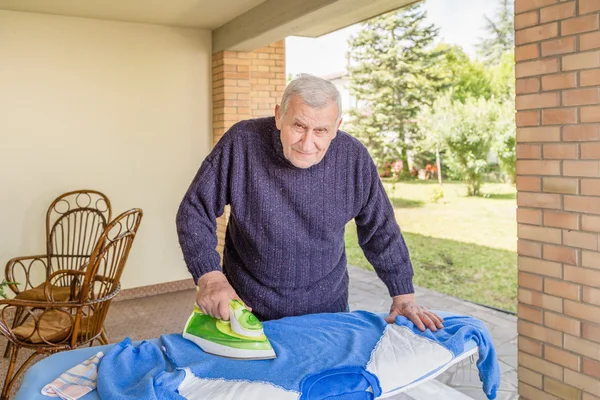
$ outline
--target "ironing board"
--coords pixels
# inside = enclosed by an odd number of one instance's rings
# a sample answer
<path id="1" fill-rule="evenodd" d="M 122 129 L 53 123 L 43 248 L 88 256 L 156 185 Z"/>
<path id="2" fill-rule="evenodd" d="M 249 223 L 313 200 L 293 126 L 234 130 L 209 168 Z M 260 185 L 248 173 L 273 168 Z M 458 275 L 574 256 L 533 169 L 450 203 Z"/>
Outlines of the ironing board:
<path id="1" fill-rule="evenodd" d="M 47 400 L 50 398 L 41 394 L 41 389 L 48 383 L 52 381 L 56 378 L 63 372 L 84 361 L 98 352 L 101 351 L 106 354 L 112 348 L 113 344 L 108 345 L 84 348 L 55 354 L 44 359 L 32 366 L 25 374 L 21 387 L 16 395 L 15 400 Z M 378 398 L 388 398 L 416 387 L 434 378 L 449 368 L 449 367 L 458 363 L 472 355 L 477 354 L 478 349 L 476 344 L 472 339 L 465 344 L 463 353 L 455 357 L 451 363 L 422 377 L 410 384 L 384 394 Z M 100 400 L 97 391 L 92 391 L 80 399 L 85 400 Z M 148 340 L 160 347 L 162 344 L 159 338 Z M 438 312 L 441 316 L 445 318 L 454 314 L 442 312 Z M 168 367 L 172 369 L 171 363 L 167 362 Z"/>

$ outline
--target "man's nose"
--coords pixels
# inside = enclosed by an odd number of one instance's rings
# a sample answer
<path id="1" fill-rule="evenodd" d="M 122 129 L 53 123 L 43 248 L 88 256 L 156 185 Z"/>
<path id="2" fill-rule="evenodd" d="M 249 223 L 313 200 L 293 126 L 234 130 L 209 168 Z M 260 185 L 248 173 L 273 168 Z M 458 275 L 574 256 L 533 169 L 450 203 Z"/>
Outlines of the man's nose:
<path id="1" fill-rule="evenodd" d="M 313 131 L 309 129 L 306 132 L 303 136 L 301 140 L 301 150 L 304 152 L 309 152 L 313 150 L 315 146 L 314 145 L 314 135 Z"/>

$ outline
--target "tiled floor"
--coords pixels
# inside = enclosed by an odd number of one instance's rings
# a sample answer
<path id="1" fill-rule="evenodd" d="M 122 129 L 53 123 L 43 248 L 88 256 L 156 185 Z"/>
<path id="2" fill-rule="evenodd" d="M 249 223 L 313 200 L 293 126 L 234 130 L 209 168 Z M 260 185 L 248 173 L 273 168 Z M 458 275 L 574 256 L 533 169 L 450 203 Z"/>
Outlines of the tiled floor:
<path id="1" fill-rule="evenodd" d="M 112 342 L 120 341 L 127 336 L 134 340 L 138 340 L 157 337 L 165 333 L 180 332 L 191 311 L 196 291 L 188 290 L 169 294 L 117 302 L 113 303 L 107 319 L 106 326 Z M 416 294 L 419 303 L 431 309 L 449 311 L 473 316 L 485 322 L 490 330 L 499 358 L 502 377 L 502 383 L 497 399 L 502 400 L 517 399 L 517 333 L 515 317 L 425 289 L 417 288 Z M 350 288 L 350 308 L 354 310 L 359 309 L 376 312 L 389 310 L 390 300 L 383 284 L 374 273 L 350 266 L 351 283 Z M 458 366 L 451 368 L 436 379 L 455 388 L 474 399 L 484 399 L 475 365 L 465 361 Z M 4 380 L 8 359 L 0 359 L 0 382 Z M 6 342 L 4 338 L 0 337 L 0 347 L 3 351 Z M 398 395 L 393 400 L 408 399 L 407 395 Z"/>

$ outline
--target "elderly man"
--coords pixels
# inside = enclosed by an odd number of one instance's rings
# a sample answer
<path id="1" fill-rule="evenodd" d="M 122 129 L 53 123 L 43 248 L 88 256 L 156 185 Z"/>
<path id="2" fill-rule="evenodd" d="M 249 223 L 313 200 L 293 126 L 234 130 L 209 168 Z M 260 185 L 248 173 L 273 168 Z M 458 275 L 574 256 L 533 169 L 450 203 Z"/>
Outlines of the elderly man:
<path id="1" fill-rule="evenodd" d="M 220 319 L 229 319 L 228 303 L 230 299 L 241 298 L 257 317 L 264 320 L 311 313 L 340 312 L 348 309 L 348 276 L 344 240 L 344 228 L 353 218 L 356 222 L 359 243 L 365 255 L 389 290 L 392 301 L 388 322 L 393 322 L 397 315 L 404 315 L 423 331 L 427 327 L 434 331 L 442 327 L 442 318 L 416 304 L 412 280 L 413 272 L 408 251 L 374 163 L 365 147 L 355 138 L 339 130 L 342 121 L 340 94 L 331 82 L 309 75 L 301 75 L 287 86 L 273 117 L 241 121 L 228 130 L 202 164 L 180 206 L 176 220 L 179 239 L 187 266 L 198 286 L 197 303 L 204 312 Z M 222 272 L 217 251 L 216 218 L 223 214 L 225 205 L 231 205 L 231 214 L 227 225 Z"/>

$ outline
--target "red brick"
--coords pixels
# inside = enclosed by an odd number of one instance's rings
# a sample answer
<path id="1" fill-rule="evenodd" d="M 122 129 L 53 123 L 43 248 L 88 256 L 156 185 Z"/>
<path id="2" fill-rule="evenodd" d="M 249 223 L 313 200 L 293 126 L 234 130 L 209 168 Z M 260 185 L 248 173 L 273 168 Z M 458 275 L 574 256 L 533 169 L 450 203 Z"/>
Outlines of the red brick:
<path id="1" fill-rule="evenodd" d="M 515 61 L 518 62 L 533 59 L 539 58 L 539 51 L 538 44 L 534 43 L 530 44 L 516 47 L 515 50 Z"/>
<path id="2" fill-rule="evenodd" d="M 584 159 L 600 159 L 600 142 L 596 142 L 594 143 L 582 143 L 581 146 L 581 158 Z"/>
<path id="3" fill-rule="evenodd" d="M 591 269 L 565 265 L 564 268 L 564 279 L 568 281 L 579 283 L 585 285 L 596 286 L 600 286 L 600 270 Z M 596 318 L 600 322 L 600 312 Z M 590 316 L 585 316 L 584 319 L 588 319 L 591 321 Z"/>
<path id="4" fill-rule="evenodd" d="M 577 179 L 569 178 L 556 178 L 544 177 L 542 183 L 544 192 L 556 193 L 571 194 L 577 194 L 578 190 L 579 183 Z"/>
<path id="5" fill-rule="evenodd" d="M 549 312 L 545 311 L 544 314 L 544 325 L 547 327 L 570 334 L 576 336 L 580 335 L 581 328 L 581 324 L 578 320 L 568 317 L 554 313 Z"/>
<path id="6" fill-rule="evenodd" d="M 581 107 L 580 110 L 580 118 L 582 123 L 587 123 L 600 122 L 600 106 L 591 106 L 587 107 Z"/>
<path id="7" fill-rule="evenodd" d="M 542 247 L 540 243 L 533 242 L 524 240 L 518 240 L 517 245 L 517 253 L 520 255 L 537 258 L 541 258 L 541 251 Z"/>
<path id="8" fill-rule="evenodd" d="M 529 369 L 540 373 L 544 375 L 552 377 L 556 379 L 562 379 L 562 367 L 557 365 L 530 355 L 525 353 L 520 352 L 518 355 L 518 359 L 519 365 Z M 535 329 L 531 324 L 527 323 L 526 326 L 532 326 L 531 329 Z M 539 397 L 535 397 L 532 399 L 539 399 Z M 519 328 L 521 325 L 519 323 Z"/>
<path id="9" fill-rule="evenodd" d="M 549 243 L 562 244 L 562 231 L 558 229 L 552 228 L 547 228 L 530 225 L 525 225 L 519 222 L 518 227 L 518 238 L 526 239 Z"/>
<path id="10" fill-rule="evenodd" d="M 587 375 L 591 376 L 595 378 L 600 379 L 600 362 L 587 358 L 583 358 L 582 363 L 582 372 Z"/>
<path id="11" fill-rule="evenodd" d="M 600 169 L 599 162 L 593 161 L 563 161 L 563 175 L 568 176 L 595 177 L 600 177 Z"/>
<path id="12" fill-rule="evenodd" d="M 600 360 L 600 344 L 577 337 L 580 335 L 565 335 L 564 340 L 564 348 L 569 350 L 575 353 L 581 354 L 594 359 Z"/>
<path id="13" fill-rule="evenodd" d="M 520 256 L 518 258 L 518 267 L 519 271 L 521 271 L 543 275 L 553 277 L 560 278 L 562 274 L 562 267 L 560 263 L 553 262 L 532 258 Z M 551 299 L 547 300 L 552 303 Z M 539 239 L 543 241 L 543 237 Z"/>
<path id="14" fill-rule="evenodd" d="M 600 48 L 600 31 L 588 33 L 580 36 L 580 51 L 584 51 L 589 50 Z"/>
<path id="15" fill-rule="evenodd" d="M 572 231 L 565 230 L 563 233 L 563 244 L 579 248 L 593 250 L 598 250 L 598 235 L 593 233 L 588 233 L 576 231 Z"/>
<path id="16" fill-rule="evenodd" d="M 518 387 L 518 391 L 519 399 L 524 400 L 562 400 L 558 398 L 542 391 L 533 386 L 532 386 L 521 380 L 519 381 Z"/>
<path id="17" fill-rule="evenodd" d="M 592 15 L 584 16 L 570 19 L 565 21 L 561 21 L 561 34 L 565 36 L 573 34 L 596 30 L 600 28 L 600 22 L 598 13 Z"/>
<path id="18" fill-rule="evenodd" d="M 541 188 L 541 178 L 537 177 L 521 176 L 517 176 L 516 183 L 516 187 L 518 191 L 523 191 L 540 192 Z"/>
<path id="19" fill-rule="evenodd" d="M 526 13 L 520 14 L 515 16 L 514 20 L 514 24 L 515 30 L 518 30 L 539 24 L 539 16 L 537 10 Z"/>
<path id="20" fill-rule="evenodd" d="M 517 135 L 517 142 L 521 143 L 524 142 L 556 142 L 560 141 L 560 127 L 533 127 L 529 128 L 517 128 L 516 137 Z"/>
<path id="21" fill-rule="evenodd" d="M 600 382 L 594 378 L 566 369 L 564 375 L 564 382 L 570 385 L 585 391 L 592 394 L 600 396 Z M 586 399 L 585 398 L 581 400 L 587 400 L 590 398 Z"/>
<path id="22" fill-rule="evenodd" d="M 596 216 L 584 215 L 582 217 L 582 230 L 585 231 L 596 232 L 600 233 L 600 217 Z"/>
<path id="23" fill-rule="evenodd" d="M 586 339 L 591 340 L 596 342 L 600 342 L 600 325 L 596 325 L 588 322 L 583 322 L 582 325 L 582 337 Z"/>
<path id="24" fill-rule="evenodd" d="M 515 102 L 517 110 L 558 107 L 560 102 L 559 98 L 558 93 L 544 93 L 540 94 L 518 95 Z"/>
<path id="25" fill-rule="evenodd" d="M 576 43 L 574 37 L 570 37 L 566 38 L 562 38 L 545 42 L 542 42 L 541 47 L 542 56 L 544 57 L 554 55 L 571 53 L 576 51 Z"/>
<path id="26" fill-rule="evenodd" d="M 583 292 L 582 296 L 585 303 L 589 303 L 595 305 L 600 305 L 600 289 L 593 288 L 585 286 L 583 286 Z M 599 341 L 600 343 L 600 336 L 592 340 Z"/>
<path id="27" fill-rule="evenodd" d="M 516 80 L 516 94 L 520 94 L 533 93 L 538 92 L 540 88 L 540 82 L 539 78 L 522 78 Z"/>
<path id="28" fill-rule="evenodd" d="M 520 207 L 546 208 L 557 209 L 561 209 L 561 196 L 558 194 L 548 194 L 525 192 L 517 193 L 517 205 Z"/>
<path id="29" fill-rule="evenodd" d="M 532 160 L 517 160 L 516 163 L 517 174 L 522 175 L 560 175 L 560 161 L 548 161 L 544 160 L 540 161 Z"/>
<path id="30" fill-rule="evenodd" d="M 541 225 L 542 217 L 542 211 L 535 209 L 517 208 L 517 222 L 523 224 L 537 225 Z"/>
<path id="31" fill-rule="evenodd" d="M 577 123 L 577 108 L 560 108 L 554 109 L 542 110 L 542 125 L 556 125 L 573 124 Z"/>
<path id="32" fill-rule="evenodd" d="M 542 310 L 538 308 L 534 308 L 524 304 L 520 303 L 518 305 L 517 312 L 518 318 L 522 319 L 541 325 L 543 320 Z"/>
<path id="33" fill-rule="evenodd" d="M 591 141 L 600 140 L 600 125 L 575 125 L 571 126 L 567 126 L 563 127 L 563 140 L 568 141 Z"/>
<path id="34" fill-rule="evenodd" d="M 573 300 L 578 301 L 580 297 L 581 287 L 580 285 L 570 283 L 560 280 L 552 279 L 548 278 L 544 278 L 544 292 L 558 297 L 567 298 Z"/>
<path id="35" fill-rule="evenodd" d="M 589 70 L 581 71 L 580 74 L 580 82 L 581 86 L 593 86 L 600 85 L 600 69 L 595 69 L 597 70 Z"/>
<path id="36" fill-rule="evenodd" d="M 538 357 L 542 357 L 542 345 L 539 341 L 528 338 L 523 336 L 518 336 L 518 350 Z"/>
<path id="37" fill-rule="evenodd" d="M 579 357 L 576 355 L 557 348 L 550 345 L 545 345 L 544 352 L 544 358 L 549 361 L 575 370 L 579 370 Z"/>
<path id="38" fill-rule="evenodd" d="M 520 30 L 515 32 L 515 45 L 521 45 L 527 43 L 545 40 L 548 39 L 553 38 L 558 36 L 558 25 L 559 24 L 556 22 L 541 25 L 537 25 L 533 27 Z"/>
<path id="39" fill-rule="evenodd" d="M 596 252 L 588 251 L 582 251 L 582 266 L 584 267 L 596 269 L 600 269 L 600 253 Z"/>
<path id="40" fill-rule="evenodd" d="M 539 292 L 527 290 L 523 288 L 518 288 L 518 301 L 535 307 L 538 307 L 558 312 L 562 312 L 563 299 L 558 297 L 547 295 Z"/>
<path id="41" fill-rule="evenodd" d="M 516 78 L 521 78 L 533 76 L 542 75 L 553 73 L 559 71 L 559 63 L 558 58 L 552 58 L 550 59 L 543 59 L 539 60 L 531 61 L 520 62 L 516 64 L 515 71 Z"/>
<path id="42" fill-rule="evenodd" d="M 518 322 L 518 332 L 523 335 L 528 336 L 528 337 L 558 346 L 562 346 L 562 333 L 557 331 L 542 327 L 526 321 L 520 320 Z M 539 370 L 535 368 L 532 368 L 519 360 L 519 364 L 531 369 Z"/>
<path id="43" fill-rule="evenodd" d="M 581 182 L 581 191 L 583 195 L 594 196 L 600 196 L 600 180 L 596 179 L 583 179 Z"/>
<path id="44" fill-rule="evenodd" d="M 578 389 L 571 386 L 565 384 L 557 380 L 552 379 L 544 376 L 544 391 L 552 394 L 559 397 L 560 399 L 575 400 L 579 400 L 581 393 Z"/>
<path id="45" fill-rule="evenodd" d="M 577 264 L 577 253 L 575 249 L 567 247 L 549 245 L 544 243 L 543 248 L 543 258 L 546 260 L 575 265 Z"/>
<path id="46" fill-rule="evenodd" d="M 547 91 L 560 89 L 573 88 L 577 87 L 577 78 L 576 73 L 566 73 L 562 74 L 557 74 L 544 76 L 541 78 L 542 82 L 542 90 Z"/>
<path id="47" fill-rule="evenodd" d="M 516 114 L 516 123 L 517 127 L 538 126 L 540 123 L 540 115 L 539 111 L 518 111 Z"/>
<path id="48" fill-rule="evenodd" d="M 566 229 L 579 229 L 579 219 L 577 214 L 566 213 L 564 212 L 559 212 L 548 210 L 543 210 L 543 222 L 544 226 L 550 227 L 554 227 Z"/>
<path id="49" fill-rule="evenodd" d="M 540 11 L 540 22 L 543 23 L 569 18 L 575 16 L 575 1 L 570 1 L 572 2 L 558 4 L 553 6 L 542 8 Z"/>
<path id="50" fill-rule="evenodd" d="M 578 144 L 543 144 L 543 158 L 548 159 L 578 159 Z"/>
<path id="51" fill-rule="evenodd" d="M 584 14 L 600 10 L 600 3 L 596 0 L 579 0 L 579 14 Z"/>
<path id="52" fill-rule="evenodd" d="M 600 88 L 590 88 L 588 89 L 581 89 L 565 91 L 562 94 L 563 106 L 586 105 L 592 104 L 596 104 L 600 102 Z"/>
<path id="53" fill-rule="evenodd" d="M 569 55 L 563 56 L 562 61 L 562 71 L 596 68 L 600 67 L 600 51 L 593 51 L 591 52 L 585 52 Z"/>
<path id="54" fill-rule="evenodd" d="M 558 0 L 517 0 L 515 3 L 515 14 L 519 14 L 523 12 L 538 8 L 543 7 L 557 3 L 558 3 Z"/>
<path id="55" fill-rule="evenodd" d="M 541 390 L 543 386 L 543 375 L 520 366 L 518 368 L 518 380 Z"/>
<path id="56" fill-rule="evenodd" d="M 517 144 L 516 150 L 516 154 L 518 159 L 541 159 L 541 146 L 536 144 Z"/>
<path id="57" fill-rule="evenodd" d="M 532 289 L 537 291 L 541 291 L 543 286 L 543 280 L 541 276 L 537 275 L 530 274 L 525 272 L 519 271 L 518 274 L 518 281 L 519 287 L 527 288 Z"/>

